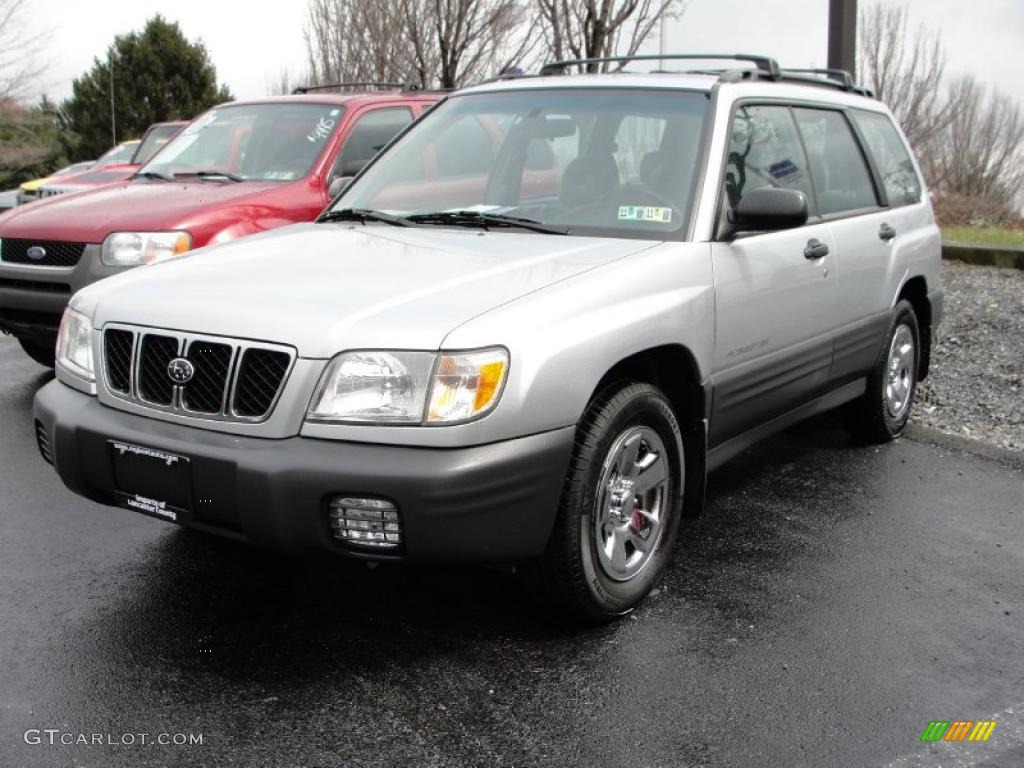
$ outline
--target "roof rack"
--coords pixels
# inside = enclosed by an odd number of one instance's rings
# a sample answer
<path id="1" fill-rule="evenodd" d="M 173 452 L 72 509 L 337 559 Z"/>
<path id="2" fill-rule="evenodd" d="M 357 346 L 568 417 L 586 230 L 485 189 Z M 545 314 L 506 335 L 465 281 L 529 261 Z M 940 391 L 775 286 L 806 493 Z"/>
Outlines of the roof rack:
<path id="1" fill-rule="evenodd" d="M 681 60 L 687 61 L 698 60 L 712 61 L 719 60 L 754 63 L 755 68 L 705 69 L 688 70 L 679 74 L 696 74 L 715 75 L 723 82 L 737 82 L 747 79 L 761 79 L 835 88 L 873 98 L 873 92 L 868 87 L 856 85 L 852 75 L 846 70 L 830 68 L 780 68 L 776 60 L 767 56 L 743 54 L 646 54 L 641 55 L 576 59 L 552 62 L 544 65 L 540 71 L 540 76 L 564 74 L 568 68 L 593 63 L 644 61 Z M 661 69 L 660 73 L 669 73 Z"/>
<path id="2" fill-rule="evenodd" d="M 577 59 L 551 62 L 544 65 L 541 70 L 540 75 L 549 75 L 564 74 L 568 67 L 595 63 L 599 63 L 642 61 L 688 60 L 713 60 L 746 61 L 754 64 L 758 71 L 770 79 L 778 79 L 781 75 L 781 70 L 776 60 L 767 56 L 742 54 L 650 54 L 640 55 Z"/>
<path id="3" fill-rule="evenodd" d="M 315 91 L 332 90 L 341 90 L 361 87 L 366 88 L 395 89 L 414 91 L 419 90 L 419 86 L 414 84 L 394 82 L 364 81 L 355 81 L 331 84 L 300 86 L 293 89 L 292 94 L 295 95 L 304 94 Z"/>

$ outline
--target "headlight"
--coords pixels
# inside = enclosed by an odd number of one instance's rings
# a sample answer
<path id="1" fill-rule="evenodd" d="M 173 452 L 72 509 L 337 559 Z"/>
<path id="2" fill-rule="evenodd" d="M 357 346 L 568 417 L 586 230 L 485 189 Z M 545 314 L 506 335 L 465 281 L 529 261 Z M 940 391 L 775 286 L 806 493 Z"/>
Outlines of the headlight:
<path id="1" fill-rule="evenodd" d="M 334 359 L 328 368 L 309 414 L 310 419 L 320 420 L 404 424 L 419 423 L 422 419 L 425 399 L 435 355 L 425 352 L 378 351 L 347 352 Z"/>
<path id="2" fill-rule="evenodd" d="M 92 348 L 92 325 L 87 317 L 71 309 L 65 309 L 58 335 L 56 354 L 58 363 L 75 375 L 90 381 L 95 379 Z"/>
<path id="3" fill-rule="evenodd" d="M 187 232 L 172 231 L 168 232 L 118 232 L 109 234 L 102 244 L 101 260 L 104 265 L 119 267 L 128 267 L 154 263 L 178 256 L 190 250 L 192 243 L 191 235 Z"/>
<path id="4" fill-rule="evenodd" d="M 386 424 L 450 424 L 474 419 L 490 411 L 498 401 L 507 374 L 508 354 L 502 347 L 482 350 L 440 354 L 403 351 L 362 351 L 342 353 L 329 365 L 314 397 L 308 416 L 310 420 Z"/>

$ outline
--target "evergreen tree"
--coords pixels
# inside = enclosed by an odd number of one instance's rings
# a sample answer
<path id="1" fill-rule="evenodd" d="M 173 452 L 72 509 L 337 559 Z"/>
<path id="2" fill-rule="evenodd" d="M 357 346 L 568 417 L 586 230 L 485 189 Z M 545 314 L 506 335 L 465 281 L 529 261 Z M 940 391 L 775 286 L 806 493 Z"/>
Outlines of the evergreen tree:
<path id="1" fill-rule="evenodd" d="M 73 95 L 62 103 L 60 112 L 66 129 L 70 132 L 66 144 L 69 154 L 76 159 L 91 159 L 99 156 L 112 145 L 111 85 L 113 89 L 114 121 L 117 141 L 140 137 L 147 127 L 154 122 L 191 118 L 209 107 L 233 98 L 225 85 L 217 86 L 215 67 L 208 61 L 202 40 L 190 44 L 176 23 L 171 23 L 158 15 L 149 20 L 142 31 L 116 36 L 104 59 L 95 58 L 91 69 L 73 82 Z"/>

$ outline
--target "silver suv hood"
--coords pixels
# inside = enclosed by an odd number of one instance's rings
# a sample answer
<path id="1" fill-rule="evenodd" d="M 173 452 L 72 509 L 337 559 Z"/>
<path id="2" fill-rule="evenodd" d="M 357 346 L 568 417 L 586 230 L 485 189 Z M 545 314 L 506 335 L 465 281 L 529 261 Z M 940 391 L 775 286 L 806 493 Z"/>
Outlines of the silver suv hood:
<path id="1" fill-rule="evenodd" d="M 482 313 L 551 284 L 652 246 L 648 241 L 572 237 L 521 232 L 439 228 L 395 228 L 383 224 L 301 224 L 199 251 L 177 262 L 140 268 L 90 286 L 76 295 L 71 306 L 92 316 L 95 327 L 113 322 L 286 343 L 297 348 L 301 357 L 327 358 L 347 348 L 437 349 L 451 330 Z"/>

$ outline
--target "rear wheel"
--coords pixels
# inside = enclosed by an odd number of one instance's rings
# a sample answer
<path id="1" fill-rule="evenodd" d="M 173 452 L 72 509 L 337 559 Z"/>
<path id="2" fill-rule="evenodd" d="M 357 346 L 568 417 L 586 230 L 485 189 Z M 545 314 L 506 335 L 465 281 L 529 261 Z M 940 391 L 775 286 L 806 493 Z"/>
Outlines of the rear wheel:
<path id="1" fill-rule="evenodd" d="M 908 421 L 917 386 L 920 356 L 920 337 L 917 319 L 911 304 L 903 299 L 896 305 L 886 339 L 868 379 L 866 393 L 847 408 L 847 426 L 855 436 L 874 442 L 886 442 L 900 436 Z"/>
<path id="2" fill-rule="evenodd" d="M 55 349 L 53 344 L 47 344 L 19 338 L 19 343 L 26 354 L 39 364 L 49 368 L 54 368 L 55 364 Z"/>
<path id="3" fill-rule="evenodd" d="M 578 428 L 574 452 L 554 532 L 541 565 L 543 578 L 552 595 L 573 613 L 592 620 L 606 621 L 629 612 L 648 594 L 670 557 L 680 523 L 684 482 L 683 441 L 679 424 L 669 401 L 658 389 L 646 383 L 632 383 L 608 389 L 593 400 Z"/>

